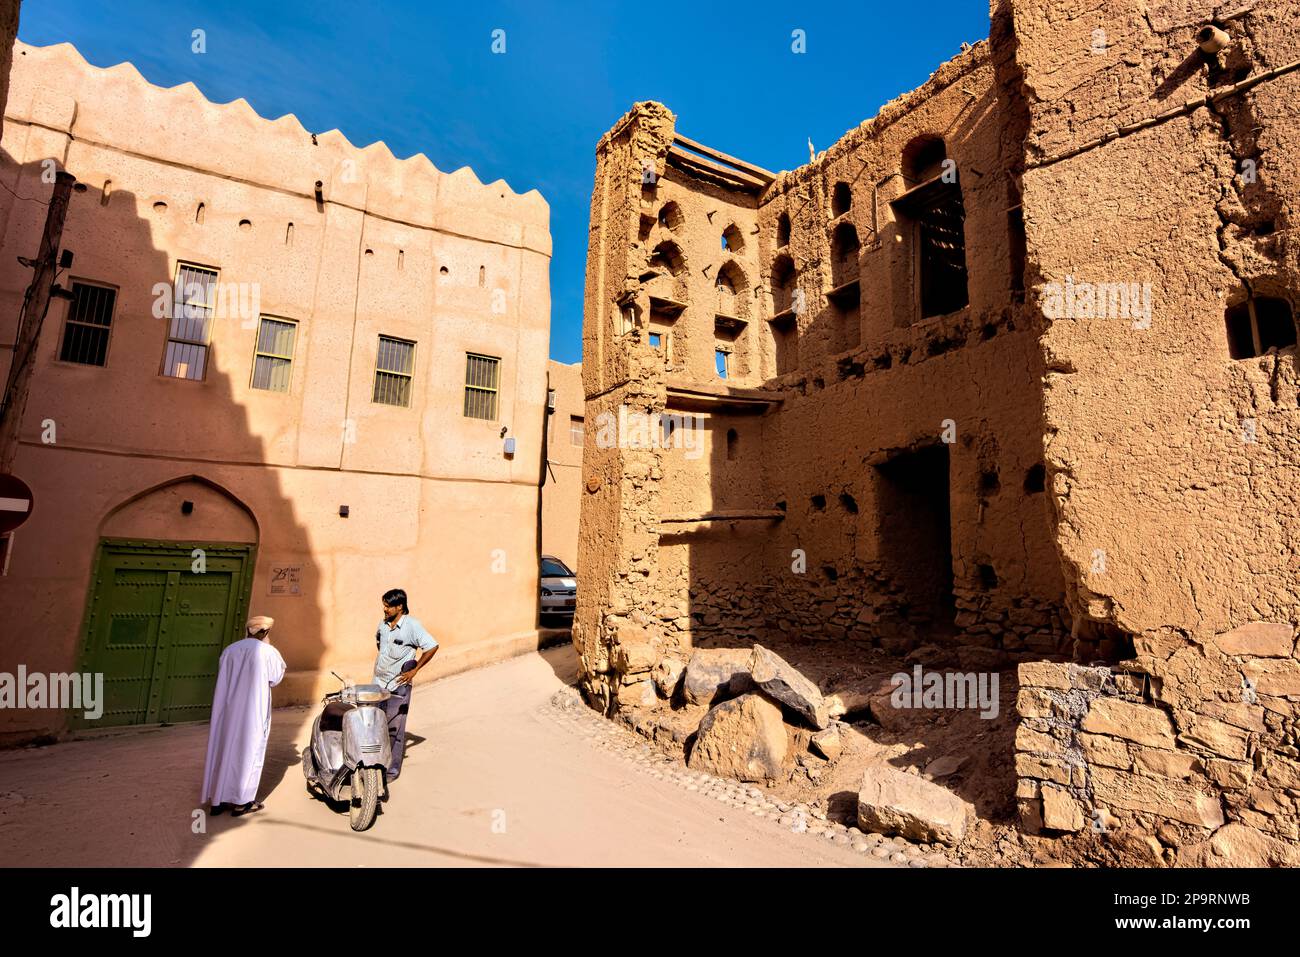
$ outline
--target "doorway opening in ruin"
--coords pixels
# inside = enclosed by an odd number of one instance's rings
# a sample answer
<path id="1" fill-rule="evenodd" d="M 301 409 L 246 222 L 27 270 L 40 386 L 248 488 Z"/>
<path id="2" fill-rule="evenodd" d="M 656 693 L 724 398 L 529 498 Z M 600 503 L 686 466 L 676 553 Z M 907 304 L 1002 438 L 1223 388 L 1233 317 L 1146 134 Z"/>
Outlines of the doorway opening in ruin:
<path id="1" fill-rule="evenodd" d="M 899 608 L 909 622 L 925 629 L 928 636 L 948 636 L 954 631 L 955 607 L 949 483 L 949 447 L 944 443 L 899 453 L 876 465 L 879 480 L 877 496 L 882 559 L 891 567 L 894 579 L 902 586 L 905 608 Z"/>

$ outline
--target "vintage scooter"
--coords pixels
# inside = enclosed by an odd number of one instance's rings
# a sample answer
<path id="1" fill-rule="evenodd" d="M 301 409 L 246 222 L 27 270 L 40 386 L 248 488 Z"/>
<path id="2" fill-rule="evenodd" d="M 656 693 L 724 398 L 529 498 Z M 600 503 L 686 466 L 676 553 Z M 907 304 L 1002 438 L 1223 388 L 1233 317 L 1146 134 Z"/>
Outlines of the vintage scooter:
<path id="1" fill-rule="evenodd" d="M 340 691 L 328 693 L 322 699 L 324 707 L 314 723 L 310 740 L 302 755 L 302 765 L 309 793 L 336 802 L 348 802 L 350 824 L 353 831 L 363 831 L 373 825 L 391 758 L 391 748 L 383 702 L 392 695 L 378 684 L 353 685 L 331 671 L 345 685 Z"/>

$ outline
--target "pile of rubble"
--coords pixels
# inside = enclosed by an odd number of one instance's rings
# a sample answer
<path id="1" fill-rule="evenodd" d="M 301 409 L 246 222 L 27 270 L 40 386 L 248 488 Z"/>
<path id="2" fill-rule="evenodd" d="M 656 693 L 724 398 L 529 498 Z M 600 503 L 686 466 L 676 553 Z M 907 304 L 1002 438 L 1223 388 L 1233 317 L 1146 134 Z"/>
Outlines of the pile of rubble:
<path id="1" fill-rule="evenodd" d="M 826 695 L 813 681 L 773 651 L 757 643 L 751 648 L 694 649 L 689 659 L 662 654 L 653 640 L 636 641 L 624 630 L 612 665 L 620 679 L 617 718 L 651 739 L 683 751 L 690 769 L 747 783 L 772 785 L 801 772 L 815 784 L 824 769 L 838 761 L 849 736 L 860 734 L 840 719 L 852 712 L 888 713 L 889 681 L 863 682 Z M 970 804 L 931 779 L 944 773 L 922 776 L 881 761 L 866 766 L 857 797 L 855 830 L 950 846 L 960 844 L 975 813 Z"/>

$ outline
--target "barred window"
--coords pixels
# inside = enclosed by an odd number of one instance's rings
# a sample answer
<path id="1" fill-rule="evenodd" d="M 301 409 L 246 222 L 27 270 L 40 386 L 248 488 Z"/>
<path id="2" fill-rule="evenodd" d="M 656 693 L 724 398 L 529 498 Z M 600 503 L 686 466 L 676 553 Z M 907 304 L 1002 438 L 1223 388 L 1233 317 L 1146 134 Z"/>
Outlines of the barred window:
<path id="1" fill-rule="evenodd" d="M 372 402 L 404 407 L 410 407 L 413 377 L 415 342 L 389 337 L 379 336 L 375 378 Z"/>
<path id="2" fill-rule="evenodd" d="M 174 288 L 174 303 L 162 373 L 167 376 L 195 380 L 205 379 L 209 347 L 210 328 L 214 310 L 218 271 L 186 263 L 179 263 Z"/>
<path id="3" fill-rule="evenodd" d="M 105 366 L 110 329 L 115 302 L 116 290 L 109 287 L 88 284 L 74 281 L 72 285 L 72 298 L 65 322 L 64 333 L 60 356 L 61 361 L 101 366 Z"/>
<path id="4" fill-rule="evenodd" d="M 494 421 L 497 417 L 497 407 L 500 359 L 476 354 L 468 353 L 464 405 L 464 416 Z"/>
<path id="5" fill-rule="evenodd" d="M 288 392 L 289 388 L 296 336 L 296 322 L 262 316 L 260 320 L 253 367 L 251 388 L 279 392 Z"/>

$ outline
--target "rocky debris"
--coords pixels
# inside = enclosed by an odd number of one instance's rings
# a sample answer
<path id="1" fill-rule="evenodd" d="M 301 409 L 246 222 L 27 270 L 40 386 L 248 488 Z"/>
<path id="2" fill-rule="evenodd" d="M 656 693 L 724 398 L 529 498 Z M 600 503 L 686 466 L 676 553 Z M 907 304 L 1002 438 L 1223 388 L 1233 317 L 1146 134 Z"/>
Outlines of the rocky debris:
<path id="1" fill-rule="evenodd" d="M 837 761 L 843 749 L 843 741 L 840 734 L 840 730 L 838 724 L 832 724 L 831 726 L 812 735 L 809 742 L 810 748 L 813 752 L 820 755 L 830 762 Z"/>
<path id="2" fill-rule="evenodd" d="M 751 693 L 716 705 L 706 714 L 701 722 L 687 763 L 690 768 L 749 782 L 773 780 L 779 775 L 788 749 L 787 731 L 779 708 L 758 694 Z"/>
<path id="3" fill-rule="evenodd" d="M 751 650 L 724 648 L 720 649 L 696 649 L 685 668 L 682 684 L 684 697 L 688 703 L 712 705 L 721 698 L 732 697 L 743 692 L 748 681 Z"/>
<path id="4" fill-rule="evenodd" d="M 949 776 L 959 770 L 967 760 L 966 756 L 944 755 L 929 762 L 925 767 L 924 774 L 931 779 L 936 779 Z"/>
<path id="5" fill-rule="evenodd" d="M 620 707 L 630 709 L 651 707 L 657 700 L 655 683 L 643 674 L 636 681 L 626 677 L 617 689 L 616 698 Z"/>
<path id="6" fill-rule="evenodd" d="M 1177 861 L 1180 866 L 1199 867 L 1300 867 L 1300 847 L 1293 842 L 1278 840 L 1238 822 L 1232 822 L 1218 829 L 1205 841 L 1184 847 L 1179 852 Z"/>
<path id="7" fill-rule="evenodd" d="M 974 809 L 955 794 L 917 775 L 909 774 L 885 764 L 876 764 L 866 770 L 858 799 L 858 825 L 862 830 L 897 835 L 915 840 L 955 845 L 965 837 L 968 817 L 974 816 Z"/>
<path id="8" fill-rule="evenodd" d="M 639 675 L 652 670 L 659 660 L 661 653 L 660 644 L 651 637 L 650 633 L 643 628 L 632 626 L 625 626 L 619 634 L 614 656 L 615 666 L 621 675 Z"/>
<path id="9" fill-rule="evenodd" d="M 913 713 L 911 709 L 897 707 L 893 700 L 895 686 L 891 678 L 886 678 L 879 681 L 876 688 L 869 697 L 869 712 L 879 725 L 887 730 L 894 731 L 902 730 L 912 723 Z"/>
<path id="10" fill-rule="evenodd" d="M 797 766 L 812 783 L 816 784 L 820 782 L 828 762 L 814 754 L 808 753 L 801 753 L 796 756 L 795 762 Z M 790 779 L 794 780 L 798 775 L 798 769 L 790 774 Z"/>
<path id="11" fill-rule="evenodd" d="M 894 690 L 891 678 L 887 675 L 879 675 L 839 686 L 826 695 L 827 714 L 835 718 L 861 714 L 873 714 L 871 700 L 883 692 L 886 696 Z"/>
<path id="12" fill-rule="evenodd" d="M 953 648 L 944 648 L 932 643 L 928 643 L 915 649 L 907 655 L 904 660 L 909 667 L 916 664 L 920 664 L 927 669 L 941 669 L 951 667 L 956 664 L 956 654 Z"/>
<path id="13" fill-rule="evenodd" d="M 668 654 L 662 658 L 653 669 L 652 676 L 659 694 L 666 699 L 672 699 L 681 683 L 686 667 L 686 662 L 681 659 Z"/>
<path id="14" fill-rule="evenodd" d="M 748 664 L 749 677 L 766 694 L 794 711 L 819 730 L 827 728 L 830 718 L 825 700 L 817 686 L 804 675 L 773 652 L 760 645 L 755 645 Z"/>

